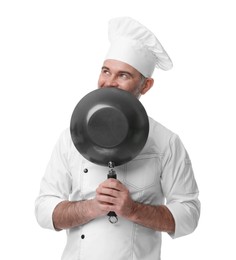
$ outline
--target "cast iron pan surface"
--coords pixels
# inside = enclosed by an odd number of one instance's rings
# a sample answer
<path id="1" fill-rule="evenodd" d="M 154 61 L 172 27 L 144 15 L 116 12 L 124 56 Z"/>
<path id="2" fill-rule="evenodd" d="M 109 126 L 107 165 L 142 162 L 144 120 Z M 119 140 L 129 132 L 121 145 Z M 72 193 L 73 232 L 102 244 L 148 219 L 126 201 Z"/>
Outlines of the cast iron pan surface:
<path id="1" fill-rule="evenodd" d="M 138 99 L 128 92 L 115 88 L 103 88 L 92 91 L 82 98 L 76 106 L 72 114 L 70 125 L 70 130 L 73 143 L 80 154 L 88 160 L 96 164 L 107 166 L 109 162 L 113 162 L 117 166 L 125 163 L 136 157 L 145 145 L 149 131 L 149 124 L 148 117 L 144 108 Z"/>

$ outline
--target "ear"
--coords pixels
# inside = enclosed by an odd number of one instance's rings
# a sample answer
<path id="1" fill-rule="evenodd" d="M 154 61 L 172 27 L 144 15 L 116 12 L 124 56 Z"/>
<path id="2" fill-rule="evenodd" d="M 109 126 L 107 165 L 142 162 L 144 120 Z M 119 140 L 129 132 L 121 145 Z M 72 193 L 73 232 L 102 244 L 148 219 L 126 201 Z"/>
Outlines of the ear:
<path id="1" fill-rule="evenodd" d="M 150 90 L 154 83 L 154 79 L 152 78 L 146 78 L 145 83 L 144 81 L 144 85 L 141 91 L 142 96 L 143 95 Z"/>

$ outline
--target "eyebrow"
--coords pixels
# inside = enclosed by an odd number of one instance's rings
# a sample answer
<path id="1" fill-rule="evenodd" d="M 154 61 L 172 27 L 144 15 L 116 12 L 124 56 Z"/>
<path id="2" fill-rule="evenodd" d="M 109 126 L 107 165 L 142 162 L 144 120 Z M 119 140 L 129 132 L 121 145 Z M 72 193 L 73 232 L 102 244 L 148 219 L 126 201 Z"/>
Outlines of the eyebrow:
<path id="1" fill-rule="evenodd" d="M 127 71 L 118 71 L 118 73 L 122 73 L 127 74 L 131 77 L 134 77 L 133 74 Z M 104 66 L 102 68 L 103 71 L 105 69 L 110 71 L 110 69 L 108 67 Z"/>
<path id="2" fill-rule="evenodd" d="M 105 69 L 110 70 L 108 67 L 104 66 L 102 66 L 101 70 Z"/>

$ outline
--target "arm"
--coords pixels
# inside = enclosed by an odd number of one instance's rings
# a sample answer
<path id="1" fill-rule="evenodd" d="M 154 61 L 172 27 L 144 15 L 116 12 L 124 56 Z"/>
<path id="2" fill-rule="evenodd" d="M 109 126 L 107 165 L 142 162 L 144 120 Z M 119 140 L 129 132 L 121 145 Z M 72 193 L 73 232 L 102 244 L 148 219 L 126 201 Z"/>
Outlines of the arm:
<path id="1" fill-rule="evenodd" d="M 56 206 L 54 210 L 52 215 L 54 228 L 59 231 L 59 230 L 66 229 L 85 224 L 90 221 L 107 213 L 99 209 L 96 199 L 92 199 L 94 200 L 80 201 L 71 202 L 69 201 L 63 201 Z"/>
<path id="2" fill-rule="evenodd" d="M 173 217 L 171 213 L 167 207 L 163 205 L 155 206 L 142 204 L 140 203 L 134 203 L 134 207 L 133 212 L 130 216 L 129 219 L 134 222 L 136 223 L 155 230 L 164 232 L 173 233 L 175 232 L 175 222 Z"/>
<path id="3" fill-rule="evenodd" d="M 132 201 L 128 189 L 116 179 L 108 179 L 99 186 L 96 198 L 92 200 L 75 202 L 63 201 L 56 206 L 53 213 L 53 223 L 56 230 L 66 229 L 85 224 L 90 221 L 98 217 L 105 215 L 110 211 L 115 211 L 118 215 L 122 216 L 131 221 L 149 228 L 159 231 L 163 231 L 173 233 L 175 229 L 175 223 L 172 215 L 166 206 L 162 205 L 158 206 L 146 205 Z"/>
<path id="4" fill-rule="evenodd" d="M 98 187 L 97 192 L 96 198 L 99 203 L 99 207 L 104 211 L 115 211 L 118 216 L 121 216 L 131 221 L 149 228 L 159 231 L 163 231 L 171 233 L 174 233 L 175 229 L 175 222 L 173 217 L 171 213 L 167 207 L 163 205 L 155 206 L 143 204 L 135 202 L 131 199 L 130 194 L 128 190 L 122 183 L 115 179 L 109 179 L 104 182 Z"/>
<path id="5" fill-rule="evenodd" d="M 197 227 L 200 215 L 200 202 L 198 198 L 199 193 L 197 184 L 194 175 L 190 159 L 186 150 L 178 136 L 173 135 L 169 143 L 169 148 L 162 160 L 162 173 L 161 180 L 162 188 L 164 195 L 166 199 L 166 205 L 172 214 L 175 220 L 175 233 L 170 235 L 172 238 L 176 238 L 187 235 L 193 232 Z"/>
<path id="6" fill-rule="evenodd" d="M 100 206 L 109 211 L 115 211 L 119 215 L 141 225 L 160 231 L 167 231 L 174 238 L 180 237 L 192 233 L 195 229 L 197 227 L 200 215 L 200 202 L 198 199 L 199 192 L 188 154 L 178 136 L 173 135 L 169 142 L 169 147 L 165 152 L 162 161 L 162 167 L 161 184 L 164 195 L 166 199 L 166 206 L 162 205 L 156 206 L 136 203 L 131 200 L 127 190 L 124 186 L 120 187 L 121 183 L 100 185 L 97 191 L 98 201 L 102 202 Z"/>
<path id="7" fill-rule="evenodd" d="M 44 176 L 43 176 L 40 187 L 40 192 L 35 202 L 35 214 L 38 222 L 41 227 L 56 230 L 66 229 L 85 224 L 91 220 L 106 214 L 108 212 L 101 211 L 97 204 L 96 197 L 92 200 L 82 201 L 69 201 L 69 198 L 72 188 L 73 177 L 71 173 L 69 162 L 72 142 L 70 137 L 69 128 L 63 132 L 54 148 Z"/>

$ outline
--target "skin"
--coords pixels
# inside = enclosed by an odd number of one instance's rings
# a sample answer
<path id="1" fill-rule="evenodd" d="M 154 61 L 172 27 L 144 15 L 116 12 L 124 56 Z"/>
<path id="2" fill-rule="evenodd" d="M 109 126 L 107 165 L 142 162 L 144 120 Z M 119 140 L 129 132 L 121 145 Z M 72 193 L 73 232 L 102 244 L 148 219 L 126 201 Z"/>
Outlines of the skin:
<path id="1" fill-rule="evenodd" d="M 115 87 L 120 89 L 125 90 L 131 93 L 138 98 L 142 95 L 143 95 L 153 86 L 154 80 L 151 78 L 146 78 L 139 72 L 131 66 L 125 63 L 119 61 L 113 60 L 106 60 L 103 65 L 101 71 L 98 81 L 98 86 L 99 88 L 110 87 Z"/>
<path id="2" fill-rule="evenodd" d="M 85 224 L 94 219 L 108 214 L 108 212 L 113 211 L 118 215 L 128 220 L 152 229 L 163 232 L 174 233 L 175 229 L 175 221 L 169 209 L 164 205 L 160 205 L 156 206 L 143 204 L 133 201 L 127 188 L 119 180 L 110 178 L 101 183 L 96 190 L 96 195 L 94 199 L 85 201 L 77 201 L 73 202 L 69 201 L 63 201 L 56 206 L 53 213 L 53 221 L 55 229 L 58 230 L 66 229 Z M 125 63 L 115 60 L 106 60 L 103 65 L 101 71 L 98 81 L 98 88 L 111 87 L 115 87 L 129 92 L 138 98 L 148 92 L 153 85 L 154 81 L 152 78 L 145 78 L 133 67 Z"/>

